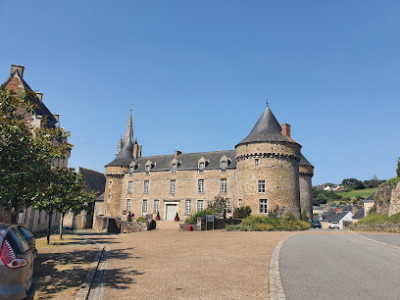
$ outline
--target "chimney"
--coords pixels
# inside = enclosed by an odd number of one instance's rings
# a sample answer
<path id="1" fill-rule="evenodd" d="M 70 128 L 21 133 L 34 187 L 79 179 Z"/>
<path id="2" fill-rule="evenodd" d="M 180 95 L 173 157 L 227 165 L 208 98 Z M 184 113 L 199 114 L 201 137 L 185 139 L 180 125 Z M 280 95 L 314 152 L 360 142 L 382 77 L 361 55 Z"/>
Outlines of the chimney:
<path id="1" fill-rule="evenodd" d="M 23 78 L 24 68 L 24 66 L 20 65 L 11 65 L 11 75 L 15 73 L 15 72 L 19 72 L 18 73 L 21 78 Z"/>
<path id="2" fill-rule="evenodd" d="M 179 157 L 177 156 L 183 153 L 182 152 L 177 150 L 175 150 L 175 157 Z"/>
<path id="3" fill-rule="evenodd" d="M 39 92 L 35 92 L 36 96 L 39 100 L 42 104 L 43 93 Z"/>
<path id="4" fill-rule="evenodd" d="M 282 134 L 286 137 L 291 138 L 291 135 L 290 124 L 284 123 L 282 125 Z"/>

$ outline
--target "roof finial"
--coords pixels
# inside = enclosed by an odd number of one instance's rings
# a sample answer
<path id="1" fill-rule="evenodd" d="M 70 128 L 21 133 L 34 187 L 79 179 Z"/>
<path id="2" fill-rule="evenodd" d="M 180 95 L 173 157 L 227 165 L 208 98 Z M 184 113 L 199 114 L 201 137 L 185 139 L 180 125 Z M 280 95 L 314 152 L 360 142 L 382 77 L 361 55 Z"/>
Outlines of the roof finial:
<path id="1" fill-rule="evenodd" d="M 267 96 L 266 101 L 266 106 L 269 107 L 268 98 Z"/>

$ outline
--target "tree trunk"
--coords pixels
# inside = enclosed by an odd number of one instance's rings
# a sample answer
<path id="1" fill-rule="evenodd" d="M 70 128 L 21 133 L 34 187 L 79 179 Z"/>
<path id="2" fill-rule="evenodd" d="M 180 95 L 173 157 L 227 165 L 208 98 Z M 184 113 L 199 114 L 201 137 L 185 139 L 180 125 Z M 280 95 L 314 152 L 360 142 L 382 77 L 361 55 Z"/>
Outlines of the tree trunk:
<path id="1" fill-rule="evenodd" d="M 49 213 L 48 216 L 49 217 L 48 222 L 47 237 L 47 244 L 50 244 L 50 236 L 51 232 L 52 218 L 53 213 Z"/>
<path id="2" fill-rule="evenodd" d="M 63 212 L 61 216 L 60 225 L 60 240 L 62 240 L 63 236 L 63 224 L 65 213 Z"/>

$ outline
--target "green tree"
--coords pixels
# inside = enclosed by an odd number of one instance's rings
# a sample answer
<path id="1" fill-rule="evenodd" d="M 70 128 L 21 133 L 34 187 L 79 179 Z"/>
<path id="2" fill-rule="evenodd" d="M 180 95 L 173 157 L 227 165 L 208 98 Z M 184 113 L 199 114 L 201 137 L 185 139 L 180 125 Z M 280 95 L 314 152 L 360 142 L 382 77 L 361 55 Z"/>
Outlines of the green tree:
<path id="1" fill-rule="evenodd" d="M 396 173 L 398 178 L 399 177 L 400 179 L 400 156 L 398 159 Z"/>
<path id="2" fill-rule="evenodd" d="M 207 209 L 211 211 L 212 214 L 219 218 L 221 218 L 225 216 L 227 207 L 227 199 L 223 197 L 219 196 L 216 196 L 212 202 L 208 205 Z"/>
<path id="3" fill-rule="evenodd" d="M 357 189 L 365 189 L 365 186 L 363 182 L 355 178 L 345 178 L 347 179 L 343 179 L 342 184 L 345 188 L 352 190 Z"/>

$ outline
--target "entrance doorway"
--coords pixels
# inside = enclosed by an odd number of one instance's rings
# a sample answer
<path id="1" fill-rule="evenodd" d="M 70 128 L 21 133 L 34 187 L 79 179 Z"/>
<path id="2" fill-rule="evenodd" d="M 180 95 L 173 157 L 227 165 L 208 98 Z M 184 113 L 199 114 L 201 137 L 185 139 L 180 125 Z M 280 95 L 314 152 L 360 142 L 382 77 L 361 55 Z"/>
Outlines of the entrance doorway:
<path id="1" fill-rule="evenodd" d="M 177 211 L 177 205 L 175 204 L 167 204 L 166 207 L 166 220 L 169 221 L 174 221 L 175 216 Z"/>

